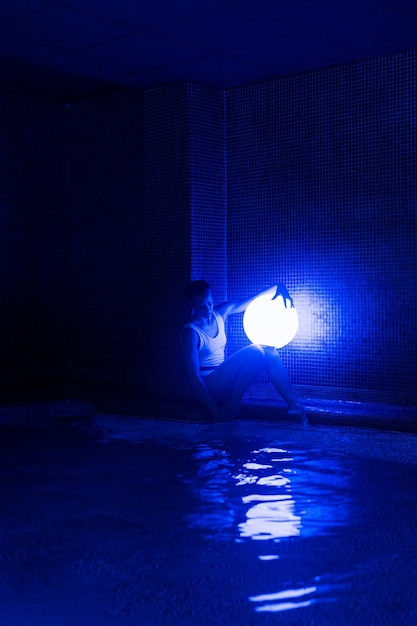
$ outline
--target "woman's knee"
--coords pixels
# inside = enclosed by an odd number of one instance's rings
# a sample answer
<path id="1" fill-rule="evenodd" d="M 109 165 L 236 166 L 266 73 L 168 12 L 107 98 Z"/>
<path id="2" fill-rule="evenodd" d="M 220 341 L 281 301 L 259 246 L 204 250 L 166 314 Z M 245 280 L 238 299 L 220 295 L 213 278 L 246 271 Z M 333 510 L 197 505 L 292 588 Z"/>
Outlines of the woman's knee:
<path id="1" fill-rule="evenodd" d="M 277 349 L 272 347 L 265 347 L 264 350 L 264 357 L 267 364 L 267 365 L 275 363 L 282 363 L 282 361 Z"/>
<path id="2" fill-rule="evenodd" d="M 265 358 L 265 353 L 261 345 L 255 344 L 251 344 L 245 348 L 247 351 L 251 362 L 256 365 L 263 366 Z"/>

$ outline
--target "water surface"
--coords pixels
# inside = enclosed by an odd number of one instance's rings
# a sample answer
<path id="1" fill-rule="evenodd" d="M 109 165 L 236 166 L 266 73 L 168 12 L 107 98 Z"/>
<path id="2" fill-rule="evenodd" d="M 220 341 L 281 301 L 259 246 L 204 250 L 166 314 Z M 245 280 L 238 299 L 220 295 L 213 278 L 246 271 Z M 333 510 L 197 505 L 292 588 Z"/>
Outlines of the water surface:
<path id="1" fill-rule="evenodd" d="M 371 430 L 247 422 L 217 425 L 197 425 L 99 415 L 89 424 L 70 424 L 52 428 L 10 427 L 1 429 L 1 496 L 0 624 L 5 626 L 94 624 L 137 625 L 287 625 L 324 624 L 411 626 L 417 624 L 417 458 L 415 436 Z"/>

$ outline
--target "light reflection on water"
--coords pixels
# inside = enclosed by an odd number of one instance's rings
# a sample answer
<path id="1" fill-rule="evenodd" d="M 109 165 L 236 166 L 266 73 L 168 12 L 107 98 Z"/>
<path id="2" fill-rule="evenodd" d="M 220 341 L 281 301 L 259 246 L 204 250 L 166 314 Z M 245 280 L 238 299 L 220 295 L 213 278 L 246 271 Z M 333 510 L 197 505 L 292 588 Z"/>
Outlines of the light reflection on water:
<path id="1" fill-rule="evenodd" d="M 240 538 L 259 540 L 277 540 L 297 536 L 323 535 L 331 532 L 333 528 L 345 524 L 349 515 L 350 507 L 348 486 L 350 477 L 337 458 L 318 459 L 314 464 L 299 451 L 295 459 L 288 451 L 275 448 L 264 448 L 250 452 L 250 458 L 241 462 L 235 461 L 219 442 L 212 444 L 201 444 L 193 456 L 198 462 L 197 476 L 188 481 L 200 503 L 199 510 L 189 518 L 192 526 L 204 528 L 210 535 L 214 529 L 219 539 L 218 530 L 238 529 Z M 216 529 L 211 526 L 212 516 L 219 517 Z M 288 456 L 276 458 L 276 452 L 284 453 Z M 233 532 L 224 534 L 230 539 Z"/>
<path id="2" fill-rule="evenodd" d="M 314 586 L 291 589 L 287 589 L 274 593 L 265 594 L 249 597 L 249 600 L 255 604 L 255 610 L 258 612 L 278 612 L 307 607 L 320 602 L 336 602 L 338 594 L 344 589 L 346 589 L 346 584 L 325 584 L 320 583 L 320 576 L 314 580 Z"/>
<path id="3" fill-rule="evenodd" d="M 317 587 L 308 587 L 306 588 L 285 590 L 280 592 L 268 594 L 263 594 L 248 598 L 253 602 L 264 602 L 268 603 L 256 606 L 256 611 L 269 611 L 274 612 L 309 606 L 314 601 L 310 598 L 304 600 L 304 598 L 317 591 Z M 301 598 L 301 600 L 293 601 L 297 598 Z M 286 603 L 282 601 L 286 599 Z"/>
<path id="4" fill-rule="evenodd" d="M 214 539 L 233 540 L 240 543 L 252 540 L 258 542 L 260 549 L 257 556 L 259 561 L 280 563 L 279 543 L 294 538 L 302 539 L 309 536 L 331 534 L 334 528 L 346 525 L 349 515 L 349 501 L 347 489 L 349 477 L 337 457 L 318 460 L 315 464 L 301 450 L 295 453 L 290 450 L 273 446 L 252 450 L 244 460 L 234 461 L 220 441 L 213 445 L 201 444 L 193 457 L 199 461 L 198 482 L 192 485 L 194 493 L 200 500 L 201 508 L 189 518 L 190 526 L 202 528 Z M 321 574 L 308 581 L 291 585 L 286 581 L 285 588 L 252 595 L 248 597 L 256 612 L 275 612 L 306 607 L 318 602 L 334 602 L 341 587 L 337 584 L 323 584 Z"/>
<path id="5" fill-rule="evenodd" d="M 291 494 L 291 482 L 289 477 L 264 470 L 274 470 L 276 465 L 275 458 L 268 463 L 250 462 L 244 463 L 242 467 L 243 471 L 234 476 L 237 487 L 245 486 L 249 484 L 272 488 L 266 494 L 264 489 L 261 493 L 252 493 L 241 497 L 243 504 L 253 504 L 246 510 L 246 521 L 240 523 L 238 527 L 242 538 L 250 537 L 255 540 L 261 540 L 276 539 L 299 535 L 301 527 L 301 516 L 295 514 L 295 501 Z M 260 453 L 287 453 L 286 449 L 266 448 L 259 451 L 253 451 L 254 456 Z M 286 462 L 291 461 L 291 457 L 284 457 Z M 257 472 L 247 475 L 247 470 Z"/>
<path id="6" fill-rule="evenodd" d="M 136 452 L 138 482 L 133 496 L 139 499 L 143 528 L 155 527 L 155 545 L 150 541 L 149 550 L 168 559 L 172 545 L 175 549 L 175 580 L 192 579 L 195 590 L 184 603 L 188 610 L 191 598 L 196 598 L 192 611 L 198 610 L 199 597 L 210 598 L 210 611 L 217 607 L 220 624 L 272 623 L 277 624 L 333 624 L 339 621 L 350 626 L 389 624 L 417 625 L 417 559 L 415 547 L 417 508 L 417 460 L 415 436 L 355 429 L 318 427 L 302 428 L 248 422 L 214 426 L 156 422 L 149 420 L 113 420 L 101 417 L 98 423 L 105 435 L 104 442 L 127 441 L 139 446 Z M 247 619 L 247 607 L 256 614 Z M 152 578 L 146 588 L 154 592 Z M 206 623 L 202 618 L 191 623 Z M 296 614 L 287 616 L 290 609 Z"/>
<path id="7" fill-rule="evenodd" d="M 255 540 L 262 540 L 277 539 L 285 537 L 296 536 L 300 535 L 301 523 L 301 516 L 295 515 L 294 510 L 295 503 L 291 496 L 277 496 L 273 501 L 263 502 L 254 506 L 250 507 L 246 513 L 247 520 L 239 524 L 240 537 L 250 537 Z M 245 504 L 249 502 L 254 498 L 262 498 L 262 496 L 253 495 L 241 499 Z"/>

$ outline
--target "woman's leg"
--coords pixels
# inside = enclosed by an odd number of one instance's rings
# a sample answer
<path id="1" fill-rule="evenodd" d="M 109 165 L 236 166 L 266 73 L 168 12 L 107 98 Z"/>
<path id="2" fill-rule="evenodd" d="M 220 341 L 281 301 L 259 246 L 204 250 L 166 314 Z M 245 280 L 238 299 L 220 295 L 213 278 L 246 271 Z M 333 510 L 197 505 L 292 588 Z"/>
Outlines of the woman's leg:
<path id="1" fill-rule="evenodd" d="M 299 409 L 299 401 L 294 391 L 287 371 L 275 348 L 266 347 L 264 348 L 265 356 L 265 362 L 270 381 L 287 403 L 290 410 Z"/>
<path id="2" fill-rule="evenodd" d="M 236 417 L 240 411 L 240 406 L 242 398 L 246 390 L 255 379 L 265 365 L 264 358 L 264 350 L 259 346 L 252 344 L 238 351 L 228 358 L 213 372 L 204 379 L 208 389 L 217 403 L 224 406 L 230 412 L 232 417 Z"/>

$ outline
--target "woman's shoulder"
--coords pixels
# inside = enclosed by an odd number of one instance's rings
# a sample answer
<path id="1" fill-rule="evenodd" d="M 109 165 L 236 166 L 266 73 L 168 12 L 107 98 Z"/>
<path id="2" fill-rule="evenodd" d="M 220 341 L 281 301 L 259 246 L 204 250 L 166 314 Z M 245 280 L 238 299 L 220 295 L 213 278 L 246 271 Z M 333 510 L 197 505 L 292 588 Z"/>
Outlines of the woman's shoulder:
<path id="1" fill-rule="evenodd" d="M 201 330 L 198 325 L 191 321 L 183 325 L 181 333 L 185 333 L 183 332 L 190 333 L 191 330 L 192 331 L 199 333 Z"/>
<path id="2" fill-rule="evenodd" d="M 219 323 L 220 322 L 223 326 L 224 324 L 224 318 L 221 312 L 216 309 L 213 309 L 213 313 L 215 317 L 217 322 Z"/>

